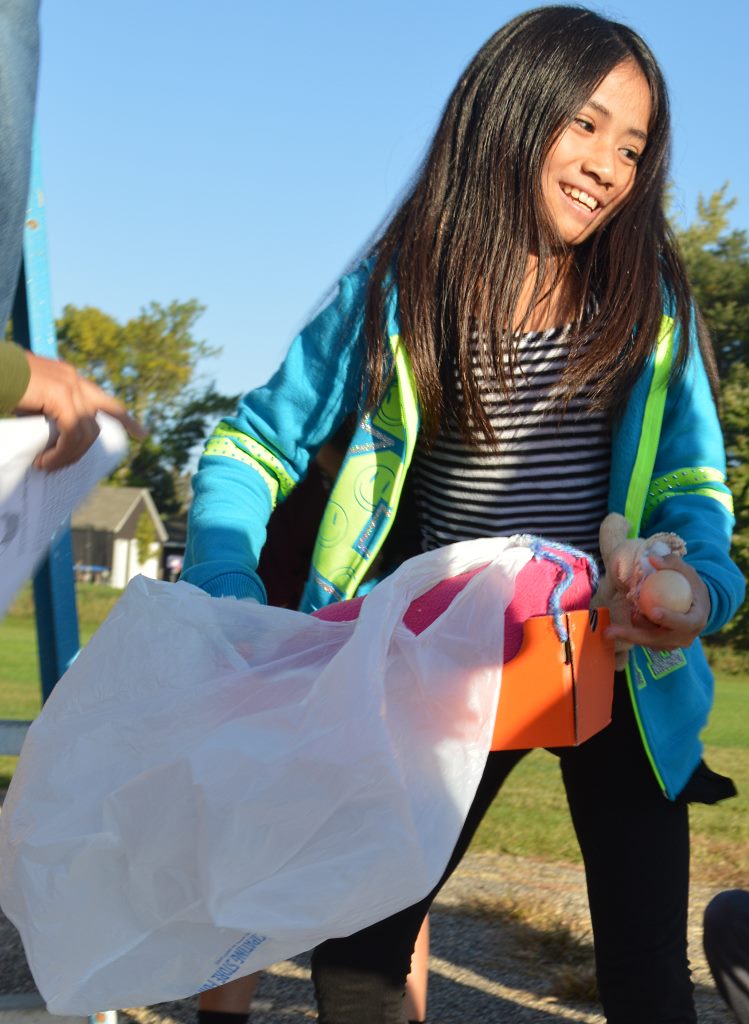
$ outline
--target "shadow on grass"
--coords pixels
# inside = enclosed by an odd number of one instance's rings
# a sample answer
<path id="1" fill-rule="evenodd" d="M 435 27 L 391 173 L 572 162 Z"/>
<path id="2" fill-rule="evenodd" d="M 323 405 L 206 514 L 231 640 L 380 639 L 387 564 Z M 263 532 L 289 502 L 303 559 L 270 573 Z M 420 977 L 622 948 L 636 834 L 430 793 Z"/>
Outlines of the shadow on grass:
<path id="1" fill-rule="evenodd" d="M 592 939 L 589 933 L 578 933 L 557 913 L 543 905 L 525 901 L 516 903 L 479 896 L 456 907 L 434 911 L 432 953 L 487 978 L 490 982 L 526 992 L 532 999 L 556 1000 L 562 1003 L 584 1005 L 589 1012 L 598 1012 L 598 1000 Z M 462 936 L 458 941 L 451 941 L 451 935 Z"/>
<path id="2" fill-rule="evenodd" d="M 518 1024 L 565 1019 L 604 1023 L 597 987 L 591 930 L 570 927 L 563 910 L 555 910 L 540 902 L 524 901 L 518 903 L 479 895 L 456 906 L 434 910 L 432 916 L 432 955 L 452 964 L 449 986 L 430 974 L 430 1004 L 437 1011 L 434 1020 L 444 1024 L 456 1024 L 462 1018 L 448 1009 L 465 997 L 465 991 L 456 999 L 455 989 L 461 988 L 461 976 L 478 977 L 488 991 L 495 986 L 512 990 L 510 999 L 491 998 L 486 990 L 482 999 L 472 993 L 470 1002 L 471 1018 L 506 1020 Z M 695 998 L 702 1024 L 729 1024 L 732 1019 L 712 984 L 695 984 Z"/>

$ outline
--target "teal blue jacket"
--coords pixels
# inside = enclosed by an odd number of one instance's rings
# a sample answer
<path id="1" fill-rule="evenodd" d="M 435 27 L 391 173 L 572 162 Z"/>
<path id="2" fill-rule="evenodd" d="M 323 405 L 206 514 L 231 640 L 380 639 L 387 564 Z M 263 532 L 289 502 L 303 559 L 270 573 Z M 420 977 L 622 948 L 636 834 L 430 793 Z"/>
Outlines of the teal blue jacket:
<path id="1" fill-rule="evenodd" d="M 341 280 L 336 296 L 295 339 L 284 362 L 268 383 L 243 397 L 235 416 L 224 420 L 208 442 L 195 476 L 183 578 L 213 594 L 264 599 L 263 587 L 255 573 L 272 509 L 304 476 L 318 449 L 359 406 L 365 353 L 363 314 L 369 270 L 366 263 Z M 744 599 L 744 579 L 729 557 L 733 520 L 731 498 L 725 483 L 725 458 L 721 432 L 694 331 L 687 369 L 678 379 L 663 384 L 663 415 L 652 421 L 651 410 L 656 357 L 652 357 L 631 393 L 612 433 L 609 508 L 639 522 L 641 535 L 670 530 L 687 542 L 687 559 L 708 587 L 712 611 L 704 633 L 721 629 Z M 397 296 L 390 301 L 388 330 L 396 354 L 397 376 L 379 411 L 360 422 L 340 475 L 349 479 L 348 501 L 338 501 L 335 490 L 324 518 L 303 606 L 305 611 L 352 594 L 378 550 L 397 512 L 398 498 L 418 430 L 418 411 L 408 397 L 413 391 L 408 365 L 400 350 Z M 712 678 L 698 641 L 687 650 L 664 655 L 637 648 L 631 653 L 627 676 L 644 745 L 663 792 L 675 799 L 701 758 L 700 734 L 712 703 Z M 648 480 L 633 515 L 632 500 L 636 465 L 649 450 Z M 668 360 L 680 342 L 677 335 L 668 351 Z M 363 527 L 351 523 L 364 510 Z M 339 566 L 341 549 L 349 554 Z"/>

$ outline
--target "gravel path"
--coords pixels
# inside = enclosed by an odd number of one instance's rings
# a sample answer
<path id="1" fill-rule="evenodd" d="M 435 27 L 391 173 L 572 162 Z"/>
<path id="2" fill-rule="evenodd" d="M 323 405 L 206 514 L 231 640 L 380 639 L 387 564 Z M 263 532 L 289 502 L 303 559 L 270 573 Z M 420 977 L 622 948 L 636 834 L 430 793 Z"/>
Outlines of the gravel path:
<path id="1" fill-rule="evenodd" d="M 443 891 L 432 913 L 432 949 L 429 994 L 429 1024 L 456 1024 L 490 1022 L 505 1024 L 559 1024 L 563 1021 L 600 1024 L 604 1021 L 593 1001 L 571 1001 L 554 994 L 559 991 L 562 956 L 567 949 L 577 965 L 573 977 L 585 979 L 590 961 L 590 936 L 583 873 L 578 867 L 489 854 L 469 854 Z M 277 965 L 265 974 L 259 988 L 252 1018 L 253 1024 L 299 1024 L 316 1018 L 306 956 Z M 716 994 L 703 959 L 700 939 L 701 912 L 715 889 L 693 885 L 690 943 L 700 1024 L 730 1024 L 731 1019 Z M 34 990 L 16 932 L 0 914 L 0 994 Z M 120 1012 L 120 1024 L 195 1024 L 195 999 Z"/>

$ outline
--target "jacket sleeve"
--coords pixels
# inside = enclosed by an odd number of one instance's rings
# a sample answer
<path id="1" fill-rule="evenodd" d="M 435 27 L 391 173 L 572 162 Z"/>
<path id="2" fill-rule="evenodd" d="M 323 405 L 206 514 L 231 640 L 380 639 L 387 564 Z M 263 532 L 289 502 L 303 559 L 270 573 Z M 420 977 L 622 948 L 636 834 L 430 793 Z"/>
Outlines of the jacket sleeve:
<path id="1" fill-rule="evenodd" d="M 24 394 L 28 385 L 30 377 L 30 369 L 22 348 L 14 343 L 10 342 L 0 342 L 0 415 L 5 416 L 12 413 Z"/>
<path id="2" fill-rule="evenodd" d="M 670 383 L 653 475 L 643 517 L 642 534 L 647 535 L 660 531 L 675 532 L 687 543 L 686 561 L 696 570 L 708 588 L 711 604 L 711 612 L 704 633 L 717 631 L 728 622 L 744 599 L 745 580 L 729 554 L 734 523 L 732 498 L 726 483 L 726 461 L 721 429 L 693 326 L 690 339 L 690 355 L 684 374 Z"/>
<path id="3" fill-rule="evenodd" d="M 242 397 L 235 415 L 222 421 L 206 444 L 193 481 L 193 500 L 189 516 L 185 563 L 182 578 L 216 596 L 253 597 L 265 601 L 265 591 L 255 571 L 265 539 L 267 522 L 277 501 L 284 499 L 306 472 L 311 458 L 359 403 L 364 359 L 363 319 L 368 272 L 366 264 L 340 281 L 336 296 L 295 338 L 284 361 L 268 383 Z"/>

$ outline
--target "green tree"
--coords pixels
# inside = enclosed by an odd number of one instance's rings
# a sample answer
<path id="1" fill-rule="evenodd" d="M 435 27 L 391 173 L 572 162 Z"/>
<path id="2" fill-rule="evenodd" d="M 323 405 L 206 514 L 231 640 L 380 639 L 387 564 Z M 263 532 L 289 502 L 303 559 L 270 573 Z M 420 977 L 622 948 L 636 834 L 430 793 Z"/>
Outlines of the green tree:
<path id="1" fill-rule="evenodd" d="M 135 535 L 139 562 L 142 565 L 147 561 L 151 554 L 152 546 L 157 539 L 156 529 L 149 513 L 144 511 L 140 516 L 136 524 Z"/>
<path id="2" fill-rule="evenodd" d="M 730 368 L 721 384 L 722 421 L 725 433 L 728 462 L 728 482 L 733 493 L 736 521 L 733 543 L 733 555 L 749 583 L 749 368 L 745 363 L 736 361 Z M 733 620 L 724 631 L 726 640 L 742 650 L 749 650 L 749 601 L 746 601 Z M 749 340 L 745 337 L 744 344 Z"/>
<path id="3" fill-rule="evenodd" d="M 694 222 L 685 227 L 676 226 L 675 230 L 693 287 L 695 296 L 713 339 L 720 380 L 721 414 L 728 460 L 728 481 L 734 496 L 736 523 L 733 554 L 745 575 L 749 579 L 749 239 L 746 231 L 729 229 L 729 214 L 736 201 L 728 196 L 728 186 L 724 185 L 707 199 L 700 197 Z M 747 603 L 724 632 L 724 638 L 738 647 L 749 650 L 749 603 Z"/>
<path id="4" fill-rule="evenodd" d="M 111 482 L 126 486 L 147 488 L 159 512 L 166 517 L 177 515 L 183 510 L 179 487 L 179 475 L 168 462 L 158 441 L 150 436 L 132 448 L 129 460 L 114 473 Z"/>
<path id="5" fill-rule="evenodd" d="M 195 326 L 205 308 L 193 299 L 166 305 L 152 302 L 124 325 L 98 308 L 66 306 L 57 324 L 59 354 L 121 399 L 150 432 L 145 442 L 131 442 L 127 460 L 115 473 L 112 481 L 123 485 L 148 487 L 161 514 L 169 516 L 181 512 L 187 490 L 184 478 L 192 452 L 207 434 L 216 419 L 234 409 L 238 397 L 219 394 L 212 383 L 204 384 L 199 375 L 200 363 L 221 351 L 195 336 Z"/>
<path id="6" fill-rule="evenodd" d="M 185 389 L 193 382 L 198 363 L 203 359 L 217 354 L 219 350 L 194 337 L 194 327 L 205 309 L 195 299 L 184 302 L 175 301 L 166 306 L 153 302 L 141 310 L 138 316 L 121 325 L 114 318 L 93 307 L 66 306 L 57 324 L 58 344 L 61 357 L 68 360 L 117 395 L 139 419 L 152 430 L 157 430 L 181 403 Z"/>
<path id="7" fill-rule="evenodd" d="M 676 227 L 676 234 L 690 277 L 696 298 L 711 332 L 721 380 L 737 365 L 749 363 L 749 242 L 746 231 L 729 229 L 729 215 L 737 200 L 728 197 L 726 184 L 707 199 L 699 196 L 696 219 L 686 227 Z"/>

